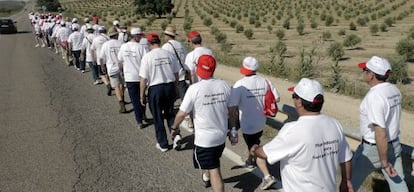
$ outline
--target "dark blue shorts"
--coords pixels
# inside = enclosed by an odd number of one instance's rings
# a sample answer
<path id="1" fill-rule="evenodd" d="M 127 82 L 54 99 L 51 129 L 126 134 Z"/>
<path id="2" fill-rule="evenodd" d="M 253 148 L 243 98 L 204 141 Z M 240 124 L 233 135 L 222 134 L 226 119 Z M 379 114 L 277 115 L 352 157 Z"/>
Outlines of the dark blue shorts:
<path id="1" fill-rule="evenodd" d="M 225 146 L 224 142 L 223 144 L 215 147 L 203 148 L 205 147 L 194 146 L 193 157 L 194 168 L 199 168 L 205 170 L 213 169 L 221 167 L 220 166 L 220 158 L 225 147 Z"/>

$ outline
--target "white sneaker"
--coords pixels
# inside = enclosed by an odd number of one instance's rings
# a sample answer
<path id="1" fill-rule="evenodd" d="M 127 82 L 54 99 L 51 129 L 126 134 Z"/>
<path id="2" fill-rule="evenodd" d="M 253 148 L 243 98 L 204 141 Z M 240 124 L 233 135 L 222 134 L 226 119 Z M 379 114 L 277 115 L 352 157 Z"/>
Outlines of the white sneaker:
<path id="1" fill-rule="evenodd" d="M 165 152 L 168 151 L 168 148 L 162 148 L 157 142 L 156 147 L 156 148 L 160 150 L 161 152 Z"/>
<path id="2" fill-rule="evenodd" d="M 95 80 L 93 84 L 96 85 L 100 84 L 99 80 L 96 80 L 96 82 Z"/>
<path id="3" fill-rule="evenodd" d="M 35 47 L 39 47 L 41 45 L 37 44 L 36 43 Z"/>
<path id="4" fill-rule="evenodd" d="M 40 47 L 45 47 L 45 44 L 44 44 Z"/>
<path id="5" fill-rule="evenodd" d="M 261 189 L 264 190 L 269 189 L 272 185 L 276 183 L 276 179 L 272 176 L 268 176 L 268 177 L 263 178 L 262 182 L 260 186 Z"/>
<path id="6" fill-rule="evenodd" d="M 182 138 L 181 137 L 180 135 L 176 135 L 174 138 L 173 143 L 173 148 L 176 150 L 180 150 L 181 148 L 181 142 L 180 142 Z"/>

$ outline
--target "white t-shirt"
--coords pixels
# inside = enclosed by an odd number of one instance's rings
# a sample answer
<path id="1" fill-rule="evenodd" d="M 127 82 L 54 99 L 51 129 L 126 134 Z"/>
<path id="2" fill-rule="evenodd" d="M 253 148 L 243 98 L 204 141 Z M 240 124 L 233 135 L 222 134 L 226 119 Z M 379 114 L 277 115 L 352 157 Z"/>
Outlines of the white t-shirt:
<path id="1" fill-rule="evenodd" d="M 82 33 L 85 37 L 88 33 L 86 31 L 86 24 L 85 24 L 83 25 L 82 25 L 80 29 L 80 33 Z"/>
<path id="2" fill-rule="evenodd" d="M 92 33 L 86 33 L 86 35 L 84 39 L 83 37 L 82 48 L 84 51 L 85 49 L 86 55 L 85 61 L 88 62 L 93 62 L 93 58 L 91 53 L 91 49 L 93 40 L 95 37 L 96 36 Z"/>
<path id="3" fill-rule="evenodd" d="M 196 72 L 196 63 L 198 59 L 201 55 L 210 55 L 214 57 L 212 50 L 209 49 L 205 47 L 196 47 L 194 50 L 187 54 L 185 61 L 185 64 L 190 71 L 195 74 Z M 192 83 L 198 82 L 199 79 L 197 75 L 196 74 L 194 79 L 196 81 Z"/>
<path id="4" fill-rule="evenodd" d="M 71 43 L 72 45 L 72 51 L 77 51 L 81 50 L 82 46 L 83 36 L 80 32 L 76 31 L 75 31 L 69 35 L 68 39 L 68 43 Z"/>
<path id="5" fill-rule="evenodd" d="M 136 42 L 128 42 L 124 44 L 123 43 L 118 54 L 118 60 L 123 62 L 123 66 L 124 78 L 126 82 L 139 82 L 140 80 L 139 74 L 141 63 L 142 58 L 147 52 L 144 46 Z"/>
<path id="6" fill-rule="evenodd" d="M 193 111 L 194 119 L 194 144 L 201 147 L 213 147 L 221 145 L 225 142 L 228 128 L 228 103 L 231 92 L 231 86 L 226 81 L 212 78 L 208 79 L 202 80 L 197 83 L 190 85 L 186 93 L 179 109 L 187 114 Z"/>
<path id="7" fill-rule="evenodd" d="M 336 178 L 339 164 L 348 161 L 352 158 L 352 152 L 344 136 L 341 124 L 336 120 L 328 116 L 323 114 L 317 115 L 302 116 L 296 121 L 285 124 L 274 139 L 263 146 L 264 153 L 267 155 L 267 161 L 272 164 L 280 161 L 281 178 L 284 191 L 289 192 L 307 191 L 328 192 L 336 191 Z"/>
<path id="8" fill-rule="evenodd" d="M 281 97 L 275 87 L 268 81 L 264 78 L 256 75 L 251 76 L 246 76 L 235 83 L 233 87 L 230 101 L 229 106 L 238 106 L 239 110 L 240 125 L 243 133 L 248 134 L 254 134 L 262 131 L 265 125 L 266 121 L 266 117 L 263 113 L 264 104 L 263 101 L 268 88 L 266 83 L 269 82 L 273 93 L 276 99 Z"/>
<path id="9" fill-rule="evenodd" d="M 101 50 L 103 43 L 104 43 L 110 39 L 107 35 L 100 33 L 98 33 L 98 34 L 93 40 L 91 48 L 91 52 L 93 50 L 95 53 L 95 58 L 98 60 L 96 61 L 98 65 L 101 65 L 100 61 L 98 57 L 101 51 Z"/>
<path id="10" fill-rule="evenodd" d="M 56 36 L 59 41 L 66 41 L 68 39 L 70 32 L 68 28 L 64 27 L 62 27 L 62 26 L 58 29 L 57 34 Z"/>
<path id="11" fill-rule="evenodd" d="M 388 82 L 384 82 L 376 85 L 370 89 L 362 101 L 360 108 L 360 132 L 363 138 L 368 142 L 375 143 L 375 129 L 372 124 L 376 124 L 383 128 L 385 128 L 387 133 L 388 141 L 391 141 L 399 137 L 400 132 L 399 129 L 400 125 L 401 109 L 401 105 L 402 97 L 400 92 L 396 86 Z"/>
<path id="12" fill-rule="evenodd" d="M 52 38 L 56 38 L 59 30 L 60 30 L 61 26 L 58 24 L 57 23 L 53 29 Z"/>
<path id="13" fill-rule="evenodd" d="M 41 34 L 41 28 L 39 24 L 37 22 L 36 24 L 35 22 L 34 27 L 35 34 Z"/>
<path id="14" fill-rule="evenodd" d="M 107 72 L 109 76 L 115 75 L 119 73 L 120 73 L 119 66 L 119 62 L 117 57 L 118 55 L 119 50 L 122 44 L 122 42 L 118 40 L 112 39 L 111 39 L 102 44 L 98 59 L 103 59 L 103 60 L 106 64 L 106 66 Z"/>
<path id="15" fill-rule="evenodd" d="M 139 43 L 143 45 L 144 45 L 144 46 L 148 53 L 149 51 L 148 41 L 147 38 L 143 37 L 141 38 Z"/>
<path id="16" fill-rule="evenodd" d="M 170 52 L 176 57 L 173 57 L 180 60 L 182 65 L 183 66 L 180 65 L 179 77 L 179 81 L 185 80 L 185 71 L 183 70 L 182 66 L 183 67 L 186 67 L 186 65 L 184 64 L 187 53 L 187 52 L 186 48 L 182 45 L 182 43 L 176 40 L 170 40 L 162 46 L 162 49 L 164 49 Z M 179 64 L 181 63 L 177 60 L 178 64 Z M 179 55 L 178 56 L 178 58 L 177 58 L 177 54 Z M 185 68 L 188 70 L 190 69 Z M 175 52 L 174 50 L 175 48 Z"/>
<path id="17" fill-rule="evenodd" d="M 155 48 L 143 56 L 141 63 L 141 67 L 139 73 L 140 77 L 148 80 L 148 86 L 151 86 L 166 83 L 175 82 L 175 73 L 178 73 L 180 66 L 173 57 L 171 53 L 163 49 L 159 48 Z"/>

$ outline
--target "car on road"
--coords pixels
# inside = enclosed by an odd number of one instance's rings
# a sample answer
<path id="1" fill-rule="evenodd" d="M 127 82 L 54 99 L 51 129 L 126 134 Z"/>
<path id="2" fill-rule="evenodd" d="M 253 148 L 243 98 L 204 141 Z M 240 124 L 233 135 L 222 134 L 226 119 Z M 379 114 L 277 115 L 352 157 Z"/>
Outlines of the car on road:
<path id="1" fill-rule="evenodd" d="M 16 24 L 15 26 L 16 21 L 14 21 L 11 19 L 2 19 L 4 18 L 0 19 L 0 34 L 11 33 L 17 33 L 17 29 Z"/>

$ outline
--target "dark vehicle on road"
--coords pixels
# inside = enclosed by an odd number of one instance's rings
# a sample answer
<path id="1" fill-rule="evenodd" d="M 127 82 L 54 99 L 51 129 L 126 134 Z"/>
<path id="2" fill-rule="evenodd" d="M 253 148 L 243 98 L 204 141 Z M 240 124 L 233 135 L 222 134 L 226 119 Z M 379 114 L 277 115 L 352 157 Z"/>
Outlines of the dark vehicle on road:
<path id="1" fill-rule="evenodd" d="M 11 19 L 0 19 L 0 34 L 11 33 L 17 33 L 17 27 L 15 25 L 16 22 Z"/>

